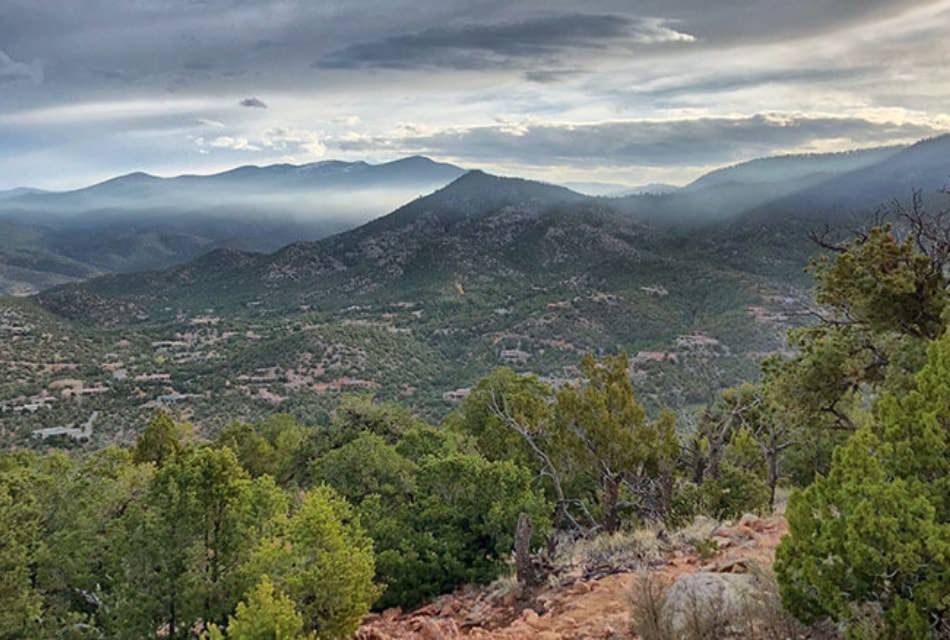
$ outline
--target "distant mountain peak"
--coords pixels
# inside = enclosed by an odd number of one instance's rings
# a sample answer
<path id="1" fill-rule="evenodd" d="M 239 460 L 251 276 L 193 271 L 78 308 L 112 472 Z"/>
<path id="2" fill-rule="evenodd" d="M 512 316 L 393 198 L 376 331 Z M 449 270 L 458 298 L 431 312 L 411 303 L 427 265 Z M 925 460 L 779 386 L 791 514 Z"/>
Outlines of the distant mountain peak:
<path id="1" fill-rule="evenodd" d="M 44 190 L 30 187 L 16 187 L 8 190 L 0 190 L 0 200 L 20 197 L 21 196 L 49 193 L 50 192 Z"/>
<path id="2" fill-rule="evenodd" d="M 478 169 L 468 171 L 436 193 L 469 194 L 488 197 L 497 196 L 547 199 L 552 198 L 573 200 L 587 197 L 566 187 L 550 183 L 515 177 L 500 176 L 488 173 Z"/>
<path id="3" fill-rule="evenodd" d="M 705 174 L 682 189 L 689 191 L 694 191 L 714 186 L 750 185 L 781 181 L 791 181 L 812 175 L 828 174 L 841 174 L 873 165 L 906 150 L 906 146 L 894 145 L 827 153 L 813 153 L 785 154 L 754 159 L 716 169 Z"/>
<path id="4" fill-rule="evenodd" d="M 355 161 L 351 162 L 333 159 L 318 161 L 297 165 L 287 165 L 299 170 L 303 170 L 350 167 L 366 167 L 371 165 L 364 161 Z"/>
<path id="5" fill-rule="evenodd" d="M 520 206 L 539 211 L 561 204 L 586 200 L 588 197 L 561 186 L 519 178 L 498 176 L 477 169 L 467 171 L 445 186 L 431 194 L 408 203 L 388 215 L 370 222 L 356 231 L 362 233 L 372 232 L 382 228 L 395 228 L 412 222 L 424 216 L 447 223 L 489 215 L 505 207 Z"/>
<path id="6" fill-rule="evenodd" d="M 146 183 L 164 180 L 160 177 L 143 171 L 137 171 L 125 174 L 97 183 L 91 186 L 101 186 L 120 183 L 129 184 Z"/>
<path id="7" fill-rule="evenodd" d="M 426 156 L 420 155 L 412 155 L 383 164 L 395 165 L 393 164 L 443 164 L 437 162 Z"/>

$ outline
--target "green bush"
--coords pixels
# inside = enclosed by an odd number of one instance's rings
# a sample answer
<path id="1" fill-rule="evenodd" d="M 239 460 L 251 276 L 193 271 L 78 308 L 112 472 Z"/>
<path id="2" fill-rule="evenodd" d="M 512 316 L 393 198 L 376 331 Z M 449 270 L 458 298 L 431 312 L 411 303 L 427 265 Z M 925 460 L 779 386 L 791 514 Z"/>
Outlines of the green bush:
<path id="1" fill-rule="evenodd" d="M 699 489 L 700 512 L 720 520 L 735 519 L 746 513 L 760 513 L 766 509 L 769 499 L 769 489 L 767 484 L 755 473 L 743 468 L 730 465 L 723 465 L 718 478 L 704 481 Z"/>
<path id="2" fill-rule="evenodd" d="M 372 494 L 380 495 L 390 503 L 404 500 L 415 493 L 416 464 L 399 454 L 395 447 L 389 444 L 380 436 L 370 432 L 364 432 L 348 443 L 323 455 L 315 461 L 312 467 L 314 481 L 328 484 L 347 499 L 355 503 Z"/>
<path id="3" fill-rule="evenodd" d="M 351 506 L 328 486 L 313 488 L 305 495 L 299 508 L 290 517 L 283 532 L 264 540 L 248 564 L 248 576 L 272 575 L 276 586 L 292 598 L 304 619 L 306 631 L 314 631 L 322 638 L 344 638 L 354 633 L 363 617 L 381 592 L 373 582 L 375 567 L 372 541 L 366 534 Z"/>
<path id="4" fill-rule="evenodd" d="M 419 467 L 415 500 L 401 503 L 385 499 L 377 494 L 367 497 L 360 506 L 361 517 L 376 544 L 378 580 L 388 586 L 377 606 L 408 606 L 466 583 L 488 582 L 500 574 L 513 547 L 514 530 L 520 513 L 529 513 L 535 524 L 535 542 L 539 544 L 550 527 L 550 506 L 533 483 L 531 472 L 510 462 L 491 462 L 479 456 L 452 453 L 441 457 L 427 457 Z"/>
<path id="5" fill-rule="evenodd" d="M 229 617 L 226 632 L 221 630 L 217 625 L 211 625 L 204 640 L 281 640 L 316 640 L 316 636 L 312 634 L 303 635 L 304 622 L 301 615 L 297 612 L 293 600 L 276 590 L 270 578 L 265 575 L 261 581 L 237 606 L 235 614 Z"/>
<path id="6" fill-rule="evenodd" d="M 770 490 L 765 478 L 765 461 L 749 429 L 743 428 L 735 432 L 728 445 L 715 475 L 707 477 L 699 484 L 681 483 L 674 496 L 672 513 L 674 522 L 679 523 L 687 522 L 697 515 L 705 515 L 721 520 L 738 518 L 745 513 L 759 513 L 765 511 L 769 505 Z"/>
<path id="7" fill-rule="evenodd" d="M 928 363 L 917 377 L 915 390 L 903 396 L 885 395 L 878 404 L 874 421 L 857 432 L 835 453 L 830 473 L 790 499 L 787 515 L 791 532 L 778 548 L 776 568 L 787 607 L 805 620 L 828 618 L 849 624 L 855 637 L 868 627 L 867 612 L 881 610 L 886 636 L 898 638 L 923 638 L 950 623 L 950 439 L 950 335 L 946 335 L 930 348 Z"/>

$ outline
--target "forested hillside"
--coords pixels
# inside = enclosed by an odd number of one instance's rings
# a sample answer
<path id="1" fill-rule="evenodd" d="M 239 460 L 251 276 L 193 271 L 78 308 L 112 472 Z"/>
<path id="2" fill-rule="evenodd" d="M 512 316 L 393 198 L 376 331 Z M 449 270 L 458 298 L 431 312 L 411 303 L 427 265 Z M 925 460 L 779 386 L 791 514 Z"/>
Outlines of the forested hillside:
<path id="1" fill-rule="evenodd" d="M 0 1 L 0 640 L 950 640 L 950 10 L 950 0 L 518 0 L 190 0 Z"/>

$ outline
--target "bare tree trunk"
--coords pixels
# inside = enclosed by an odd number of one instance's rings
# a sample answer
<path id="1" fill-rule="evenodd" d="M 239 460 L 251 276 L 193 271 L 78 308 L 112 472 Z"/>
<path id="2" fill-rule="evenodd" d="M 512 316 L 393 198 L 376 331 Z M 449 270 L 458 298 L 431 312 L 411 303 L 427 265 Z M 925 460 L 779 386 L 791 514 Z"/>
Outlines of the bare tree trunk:
<path id="1" fill-rule="evenodd" d="M 774 512 L 776 489 L 778 478 L 780 448 L 777 441 L 777 434 L 774 427 L 770 433 L 769 444 L 766 453 L 769 490 L 770 490 L 769 507 L 770 512 Z"/>
<path id="2" fill-rule="evenodd" d="M 703 472 L 703 479 L 710 478 L 713 480 L 718 480 L 720 476 L 720 465 L 723 453 L 726 446 L 725 442 L 716 442 L 710 444 L 709 454 Z"/>
<path id="3" fill-rule="evenodd" d="M 670 515 L 672 509 L 674 489 L 674 476 L 672 471 L 665 471 L 661 477 L 661 513 L 663 519 L 667 519 Z"/>
<path id="4" fill-rule="evenodd" d="M 773 452 L 768 461 L 768 480 L 770 492 L 769 505 L 770 512 L 774 511 L 775 505 L 776 489 L 778 477 L 778 455 Z"/>
<path id="5" fill-rule="evenodd" d="M 693 470 L 693 482 L 698 485 L 702 484 L 708 464 L 708 460 L 701 453 L 697 452 L 694 469 Z"/>
<path id="6" fill-rule="evenodd" d="M 169 610 L 169 632 L 168 639 L 173 640 L 177 637 L 177 617 L 178 575 L 171 575 L 170 589 Z M 177 539 L 177 522 L 172 519 L 172 540 Z"/>
<path id="7" fill-rule="evenodd" d="M 608 475 L 603 477 L 603 490 L 601 502 L 604 520 L 604 528 L 607 533 L 612 533 L 618 531 L 620 524 L 620 520 L 618 511 L 619 493 L 619 483 L 617 479 L 612 476 Z"/>
<path id="8" fill-rule="evenodd" d="M 533 524 L 529 515 L 523 512 L 519 516 L 516 528 L 514 546 L 515 553 L 516 575 L 519 584 L 526 587 L 536 584 L 536 577 L 531 557 L 531 540 L 533 532 Z"/>

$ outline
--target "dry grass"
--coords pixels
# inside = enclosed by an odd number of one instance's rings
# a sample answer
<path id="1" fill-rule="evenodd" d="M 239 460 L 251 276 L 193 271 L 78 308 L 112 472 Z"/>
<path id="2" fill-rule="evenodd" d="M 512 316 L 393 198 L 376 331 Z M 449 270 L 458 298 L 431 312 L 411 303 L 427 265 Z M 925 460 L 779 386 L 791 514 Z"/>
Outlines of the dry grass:
<path id="1" fill-rule="evenodd" d="M 681 549 L 693 549 L 709 540 L 720 527 L 721 523 L 714 519 L 704 516 L 697 516 L 690 525 L 686 526 L 671 534 L 670 538 L 671 544 L 674 548 Z"/>
<path id="2" fill-rule="evenodd" d="M 515 574 L 512 572 L 497 578 L 488 585 L 485 590 L 490 600 L 508 602 L 512 602 L 522 596 L 522 587 L 519 583 Z"/>
<path id="3" fill-rule="evenodd" d="M 666 599 L 666 591 L 669 585 L 660 574 L 641 572 L 636 577 L 631 595 L 632 629 L 641 640 L 666 640 L 672 637 L 672 631 L 663 616 L 663 609 Z"/>
<path id="4" fill-rule="evenodd" d="M 583 575 L 588 576 L 604 575 L 618 572 L 635 571 L 661 564 L 665 555 L 668 551 L 668 545 L 659 538 L 657 529 L 649 528 L 642 528 L 634 531 L 600 535 L 590 539 L 585 539 L 575 542 L 569 552 L 570 564 L 580 569 Z"/>

